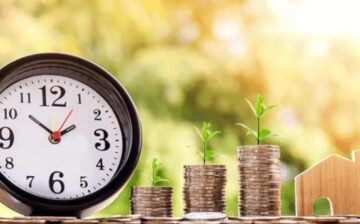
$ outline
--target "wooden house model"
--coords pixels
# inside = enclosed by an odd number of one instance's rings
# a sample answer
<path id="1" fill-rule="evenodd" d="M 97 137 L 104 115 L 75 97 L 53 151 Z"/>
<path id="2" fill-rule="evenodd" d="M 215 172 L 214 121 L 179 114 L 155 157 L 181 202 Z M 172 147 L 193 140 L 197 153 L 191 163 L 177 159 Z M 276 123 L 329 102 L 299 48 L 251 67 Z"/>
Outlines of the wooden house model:
<path id="1" fill-rule="evenodd" d="M 333 154 L 302 173 L 295 178 L 295 189 L 296 211 L 296 215 L 303 216 L 313 215 L 313 204 L 316 199 L 321 198 L 328 198 L 330 202 L 331 215 L 339 215 L 360 214 L 360 151 L 352 151 L 352 160 Z"/>

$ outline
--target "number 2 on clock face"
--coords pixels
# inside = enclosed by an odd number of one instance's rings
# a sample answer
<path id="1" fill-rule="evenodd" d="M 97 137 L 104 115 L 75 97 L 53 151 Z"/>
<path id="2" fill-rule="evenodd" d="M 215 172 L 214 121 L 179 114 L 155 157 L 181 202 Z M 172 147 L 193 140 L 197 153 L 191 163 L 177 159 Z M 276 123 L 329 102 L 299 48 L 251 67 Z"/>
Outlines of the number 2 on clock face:
<path id="1" fill-rule="evenodd" d="M 20 188 L 30 193 L 49 199 L 73 199 L 83 197 L 99 190 L 109 183 L 119 167 L 123 148 L 122 130 L 117 118 L 110 104 L 111 100 L 99 94 L 87 84 L 68 77 L 53 75 L 42 75 L 24 79 L 13 84 L 0 93 L 0 172 Z"/>

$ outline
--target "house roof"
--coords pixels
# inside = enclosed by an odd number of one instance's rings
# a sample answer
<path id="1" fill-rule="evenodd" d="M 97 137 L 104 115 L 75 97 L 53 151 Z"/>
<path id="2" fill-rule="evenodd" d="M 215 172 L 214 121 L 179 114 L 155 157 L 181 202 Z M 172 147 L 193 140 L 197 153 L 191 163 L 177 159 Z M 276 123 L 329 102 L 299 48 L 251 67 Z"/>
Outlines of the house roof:
<path id="1" fill-rule="evenodd" d="M 326 163 L 334 160 L 338 162 L 338 163 L 342 163 L 345 165 L 350 165 L 354 164 L 355 157 L 354 160 L 351 160 L 347 158 L 334 154 L 332 154 L 330 155 L 312 166 L 297 176 L 298 177 L 303 176 L 312 171 L 313 170 L 317 169 L 326 164 Z"/>

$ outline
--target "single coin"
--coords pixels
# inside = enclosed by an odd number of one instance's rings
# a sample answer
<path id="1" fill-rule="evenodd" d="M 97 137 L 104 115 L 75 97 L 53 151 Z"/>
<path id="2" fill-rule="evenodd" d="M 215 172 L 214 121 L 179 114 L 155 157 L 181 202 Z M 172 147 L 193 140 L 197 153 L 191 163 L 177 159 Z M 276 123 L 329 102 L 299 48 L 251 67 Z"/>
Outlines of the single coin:
<path id="1" fill-rule="evenodd" d="M 346 218 L 347 217 L 339 216 L 315 216 L 313 217 L 304 217 L 304 220 L 311 221 L 320 222 L 324 223 L 325 222 L 336 222 L 341 220 L 345 220 Z"/>
<path id="2" fill-rule="evenodd" d="M 184 215 L 184 219 L 189 220 L 203 220 L 207 221 L 214 220 L 222 220 L 226 218 L 226 214 L 218 212 L 192 212 Z"/>

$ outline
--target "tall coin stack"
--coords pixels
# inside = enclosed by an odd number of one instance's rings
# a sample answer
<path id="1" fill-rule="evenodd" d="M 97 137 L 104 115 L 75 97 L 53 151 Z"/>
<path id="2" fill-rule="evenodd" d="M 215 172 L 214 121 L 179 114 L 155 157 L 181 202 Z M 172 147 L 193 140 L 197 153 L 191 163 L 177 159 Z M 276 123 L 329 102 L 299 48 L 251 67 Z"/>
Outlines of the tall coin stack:
<path id="1" fill-rule="evenodd" d="M 275 145 L 255 145 L 251 146 L 242 146 L 238 147 L 239 175 L 240 194 L 239 195 L 239 216 L 279 216 L 281 207 L 281 188 L 280 165 L 280 148 Z"/>
<path id="2" fill-rule="evenodd" d="M 140 214 L 143 216 L 168 217 L 172 217 L 172 203 L 173 187 L 131 187 L 131 214 Z"/>
<path id="3" fill-rule="evenodd" d="M 184 167 L 185 171 L 184 175 L 185 179 L 185 183 L 183 191 L 184 205 L 185 203 L 184 210 L 185 213 L 196 212 L 225 212 L 226 208 L 225 197 L 226 173 L 226 167 L 223 165 L 186 165 Z"/>

